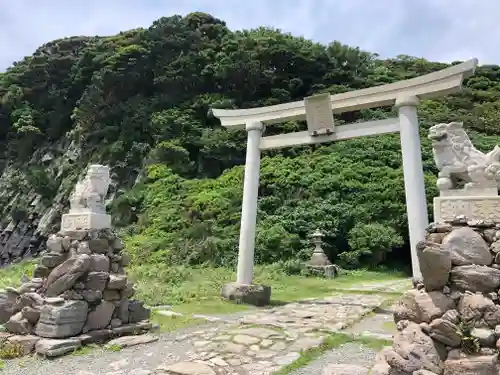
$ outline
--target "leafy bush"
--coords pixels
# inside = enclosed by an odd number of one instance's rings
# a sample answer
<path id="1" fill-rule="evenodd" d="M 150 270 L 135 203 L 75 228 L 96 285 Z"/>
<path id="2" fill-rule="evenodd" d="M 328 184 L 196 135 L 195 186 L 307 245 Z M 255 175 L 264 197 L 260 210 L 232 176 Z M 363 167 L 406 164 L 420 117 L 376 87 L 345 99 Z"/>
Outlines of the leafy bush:
<path id="1" fill-rule="evenodd" d="M 46 170 L 40 167 L 31 167 L 26 174 L 27 181 L 29 185 L 33 188 L 36 193 L 40 194 L 43 198 L 48 199 L 52 199 L 57 191 L 59 186 L 56 180 L 48 174 Z"/>
<path id="2" fill-rule="evenodd" d="M 29 216 L 29 212 L 28 208 L 22 205 L 15 205 L 11 210 L 10 215 L 11 219 L 15 222 L 27 220 L 28 216 Z"/>
<path id="3" fill-rule="evenodd" d="M 349 231 L 348 238 L 348 242 L 350 251 L 339 254 L 340 259 L 351 265 L 358 265 L 361 257 L 366 256 L 369 258 L 372 266 L 376 266 L 385 260 L 385 256 L 395 248 L 401 247 L 404 243 L 402 236 L 396 232 L 393 228 L 385 225 L 376 223 L 366 224 L 361 223 L 356 225 Z"/>

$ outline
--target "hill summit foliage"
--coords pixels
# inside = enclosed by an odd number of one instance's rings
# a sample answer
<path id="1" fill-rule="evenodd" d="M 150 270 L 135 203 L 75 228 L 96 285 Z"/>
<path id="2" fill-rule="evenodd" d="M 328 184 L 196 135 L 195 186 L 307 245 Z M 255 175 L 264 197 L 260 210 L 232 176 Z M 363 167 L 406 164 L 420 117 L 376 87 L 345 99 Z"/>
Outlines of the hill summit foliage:
<path id="1" fill-rule="evenodd" d="M 210 113 L 209 108 L 244 108 L 283 103 L 321 92 L 338 93 L 407 79 L 445 68 L 446 64 L 405 56 L 382 60 L 376 55 L 335 41 L 326 46 L 269 28 L 240 31 L 230 31 L 224 22 L 207 14 L 193 13 L 185 16 L 162 17 L 146 29 L 137 29 L 106 37 L 72 37 L 47 43 L 0 75 L 0 138 L 3 167 L 14 166 L 21 173 L 15 185 L 21 191 L 35 192 L 49 203 L 64 186 L 67 194 L 81 171 L 89 161 L 112 165 L 115 198 L 110 206 L 116 225 L 126 232 L 130 249 L 137 263 L 199 264 L 232 265 L 236 260 L 241 202 L 246 133 L 225 131 Z M 259 263 L 279 263 L 292 269 L 295 260 L 305 258 L 310 250 L 308 235 L 317 227 L 326 232 L 326 248 L 331 258 L 344 264 L 379 263 L 393 259 L 407 259 L 407 226 L 399 135 L 384 135 L 334 143 L 329 145 L 297 147 L 265 153 L 262 161 L 256 258 Z M 500 140 L 500 67 L 482 65 L 459 94 L 421 103 L 419 110 L 422 132 L 422 144 L 430 214 L 436 173 L 429 144 L 425 137 L 427 128 L 436 122 L 464 121 L 478 149 L 488 150 Z M 62 171 L 44 164 L 37 152 L 44 149 L 60 155 L 70 142 L 80 148 L 81 155 Z M 336 124 L 384 118 L 396 115 L 391 107 L 342 114 L 336 117 Z M 266 135 L 305 129 L 303 122 L 291 121 L 268 127 Z M 29 205 L 19 197 L 17 205 Z"/>

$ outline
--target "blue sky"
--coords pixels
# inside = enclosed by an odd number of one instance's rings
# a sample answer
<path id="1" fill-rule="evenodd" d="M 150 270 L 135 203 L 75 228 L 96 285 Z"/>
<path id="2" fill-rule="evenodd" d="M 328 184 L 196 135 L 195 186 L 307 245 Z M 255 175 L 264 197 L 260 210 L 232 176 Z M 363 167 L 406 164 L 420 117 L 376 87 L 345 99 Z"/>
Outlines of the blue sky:
<path id="1" fill-rule="evenodd" d="M 175 14 L 186 14 L 193 11 L 204 11 L 226 21 L 231 29 L 253 28 L 261 25 L 274 27 L 324 43 L 335 40 L 373 52 L 385 57 L 406 54 L 426 58 L 430 60 L 447 62 L 478 57 L 480 64 L 500 64 L 500 0 L 174 0 L 0 0 L 0 71 L 5 70 L 12 62 L 32 53 L 38 46 L 50 40 L 73 35 L 109 35 L 135 27 L 148 27 L 155 19 Z"/>

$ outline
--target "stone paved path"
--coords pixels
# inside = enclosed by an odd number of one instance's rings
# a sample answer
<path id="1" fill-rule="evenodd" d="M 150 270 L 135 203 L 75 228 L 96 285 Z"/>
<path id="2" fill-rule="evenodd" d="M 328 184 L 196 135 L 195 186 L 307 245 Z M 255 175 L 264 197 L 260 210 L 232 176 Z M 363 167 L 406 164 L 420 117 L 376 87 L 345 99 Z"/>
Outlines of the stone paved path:
<path id="1" fill-rule="evenodd" d="M 350 287 L 343 289 L 345 290 L 356 291 L 376 292 L 395 293 L 404 292 L 412 287 L 411 279 L 404 279 L 402 280 L 391 280 L 379 282 L 371 282 L 360 284 L 354 285 Z"/>
<path id="2" fill-rule="evenodd" d="M 147 344 L 130 347 L 115 352 L 100 348 L 83 355 L 72 355 L 49 361 L 35 358 L 23 358 L 6 362 L 4 373 L 11 375 L 38 375 L 55 374 L 90 375 L 269 375 L 298 359 L 301 351 L 321 345 L 326 334 L 343 330 L 387 300 L 388 296 L 381 294 L 358 294 L 351 292 L 336 294 L 324 299 L 312 299 L 273 308 L 252 310 L 243 315 L 239 314 L 196 327 L 169 334 L 160 334 L 157 341 Z M 393 281 L 391 285 L 399 283 Z"/>
<path id="3" fill-rule="evenodd" d="M 342 345 L 335 349 L 325 353 L 320 357 L 301 368 L 295 370 L 289 375 L 367 375 L 368 369 L 374 364 L 377 353 L 377 350 L 368 347 L 356 342 L 353 342 Z M 335 366 L 333 372 L 331 366 Z"/>
<path id="4" fill-rule="evenodd" d="M 397 332 L 392 313 L 390 311 L 371 314 L 360 321 L 347 328 L 344 332 L 360 336 L 370 337 L 389 340 L 393 338 L 391 337 Z"/>

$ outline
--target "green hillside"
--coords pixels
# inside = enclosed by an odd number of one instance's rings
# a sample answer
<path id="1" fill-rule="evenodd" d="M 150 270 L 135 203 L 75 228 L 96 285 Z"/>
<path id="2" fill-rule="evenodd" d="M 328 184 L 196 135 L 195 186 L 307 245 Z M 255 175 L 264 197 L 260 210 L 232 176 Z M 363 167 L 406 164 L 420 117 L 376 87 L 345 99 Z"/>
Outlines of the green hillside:
<path id="1" fill-rule="evenodd" d="M 0 75 L 0 168 L 4 169 L 0 181 L 0 209 L 4 223 L 23 219 L 35 209 L 40 215 L 55 207 L 60 214 L 74 183 L 89 161 L 110 164 L 114 182 L 109 206 L 117 227 L 122 228 L 135 264 L 151 263 L 232 266 L 236 260 L 246 136 L 245 132 L 227 132 L 210 113 L 209 108 L 245 108 L 282 103 L 322 92 L 338 93 L 398 81 L 443 69 L 448 65 L 406 56 L 383 60 L 376 55 L 335 41 L 325 46 L 269 28 L 231 32 L 224 22 L 204 13 L 193 13 L 184 17 L 176 16 L 158 19 L 150 28 L 132 30 L 108 37 L 76 37 L 51 41 Z M 259 264 L 277 263 L 292 273 L 297 260 L 308 256 L 307 235 L 317 228 L 328 232 L 326 250 L 337 263 L 353 266 L 401 261 L 408 263 L 407 230 L 399 135 L 385 135 L 316 146 L 303 146 L 265 153 L 262 161 L 256 258 Z M 500 66 L 480 66 L 475 76 L 466 81 L 462 93 L 422 103 L 419 109 L 422 131 L 422 148 L 430 213 L 436 173 L 425 129 L 438 122 L 463 121 L 477 148 L 487 151 L 500 141 Z M 336 119 L 336 124 L 395 116 L 392 107 L 341 114 Z M 266 135 L 305 129 L 305 123 L 294 121 L 268 127 Z M 58 221 L 57 215 L 50 218 L 55 226 Z"/>

